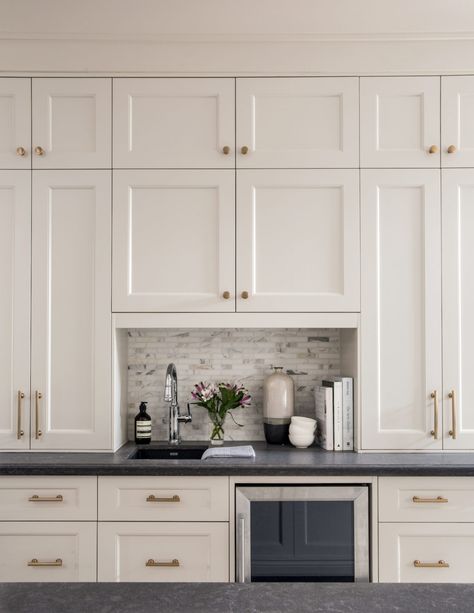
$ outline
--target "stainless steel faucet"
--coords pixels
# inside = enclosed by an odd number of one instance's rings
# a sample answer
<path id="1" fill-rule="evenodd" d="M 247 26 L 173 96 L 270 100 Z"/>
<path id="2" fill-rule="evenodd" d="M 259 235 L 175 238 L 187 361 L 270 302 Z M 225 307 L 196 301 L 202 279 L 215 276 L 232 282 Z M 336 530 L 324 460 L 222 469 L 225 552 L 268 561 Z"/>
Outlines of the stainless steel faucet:
<path id="1" fill-rule="evenodd" d="M 180 441 L 179 426 L 180 422 L 188 423 L 192 421 L 192 416 L 190 411 L 190 407 L 188 402 L 188 413 L 185 415 L 181 415 L 178 400 L 178 394 L 177 390 L 178 386 L 177 377 L 177 371 L 174 363 L 170 363 L 167 368 L 165 383 L 164 400 L 169 403 L 169 444 L 178 444 Z"/>

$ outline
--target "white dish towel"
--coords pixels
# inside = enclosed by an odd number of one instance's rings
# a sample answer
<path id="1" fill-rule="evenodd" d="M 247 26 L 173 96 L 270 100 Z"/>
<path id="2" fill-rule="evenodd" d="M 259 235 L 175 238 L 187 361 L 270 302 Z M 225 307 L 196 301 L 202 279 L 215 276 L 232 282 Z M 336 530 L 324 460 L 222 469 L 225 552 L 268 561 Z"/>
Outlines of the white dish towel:
<path id="1" fill-rule="evenodd" d="M 207 449 L 202 456 L 200 460 L 204 460 L 210 458 L 255 458 L 255 452 L 252 446 L 248 445 L 243 446 L 214 447 L 212 447 Z"/>

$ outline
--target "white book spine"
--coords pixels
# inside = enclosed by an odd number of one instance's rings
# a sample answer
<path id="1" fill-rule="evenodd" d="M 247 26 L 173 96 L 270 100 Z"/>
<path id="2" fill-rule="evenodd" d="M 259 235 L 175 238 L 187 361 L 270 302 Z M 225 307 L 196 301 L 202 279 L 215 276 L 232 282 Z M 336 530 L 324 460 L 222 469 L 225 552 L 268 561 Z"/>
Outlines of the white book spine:
<path id="1" fill-rule="evenodd" d="M 342 377 L 343 395 L 343 450 L 348 451 L 353 451 L 354 447 L 353 434 L 353 379 L 350 377 Z"/>
<path id="2" fill-rule="evenodd" d="M 334 380 L 323 381 L 323 386 L 333 388 L 333 407 L 334 441 L 334 451 L 342 451 L 343 447 L 343 414 L 342 391 L 342 382 L 339 380 Z"/>

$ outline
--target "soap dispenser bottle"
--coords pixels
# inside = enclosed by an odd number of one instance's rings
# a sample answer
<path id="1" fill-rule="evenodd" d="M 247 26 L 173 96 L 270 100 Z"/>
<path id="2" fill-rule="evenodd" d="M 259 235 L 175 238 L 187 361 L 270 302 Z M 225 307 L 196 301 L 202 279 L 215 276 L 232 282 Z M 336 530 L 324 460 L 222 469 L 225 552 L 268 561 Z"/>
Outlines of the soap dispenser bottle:
<path id="1" fill-rule="evenodd" d="M 149 444 L 151 441 L 151 430 L 152 422 L 150 417 L 147 412 L 147 402 L 141 401 L 139 408 L 139 412 L 135 418 L 135 444 Z"/>

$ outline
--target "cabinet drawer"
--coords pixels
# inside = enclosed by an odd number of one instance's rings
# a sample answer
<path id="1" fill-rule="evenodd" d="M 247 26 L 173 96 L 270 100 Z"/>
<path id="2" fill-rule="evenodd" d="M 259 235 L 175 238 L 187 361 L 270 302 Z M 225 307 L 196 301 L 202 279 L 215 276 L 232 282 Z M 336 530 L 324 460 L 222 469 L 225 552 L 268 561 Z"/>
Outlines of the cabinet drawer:
<path id="1" fill-rule="evenodd" d="M 383 522 L 472 522 L 474 518 L 474 479 L 469 477 L 423 478 L 415 477 L 389 478 L 379 478 L 379 520 Z"/>
<path id="2" fill-rule="evenodd" d="M 424 524 L 404 523 L 379 524 L 379 582 L 474 582 L 474 567 L 471 562 L 474 555 L 474 524 L 451 524 L 429 523 Z"/>
<path id="3" fill-rule="evenodd" d="M 0 526 L 0 582 L 51 582 L 96 581 L 96 523 L 88 522 L 2 522 Z"/>
<path id="4" fill-rule="evenodd" d="M 99 520 L 168 521 L 228 521 L 228 477 L 99 477 Z"/>
<path id="5" fill-rule="evenodd" d="M 165 522 L 115 523 L 99 523 L 99 581 L 150 582 L 227 582 L 229 577 L 229 536 L 227 523 L 203 523 L 189 522 L 185 523 Z"/>
<path id="6" fill-rule="evenodd" d="M 13 521 L 24 520 L 97 520 L 97 477 L 55 477 L 33 477 L 23 476 L 15 477 L 5 476 L 0 478 L 0 520 L 9 520 Z"/>

